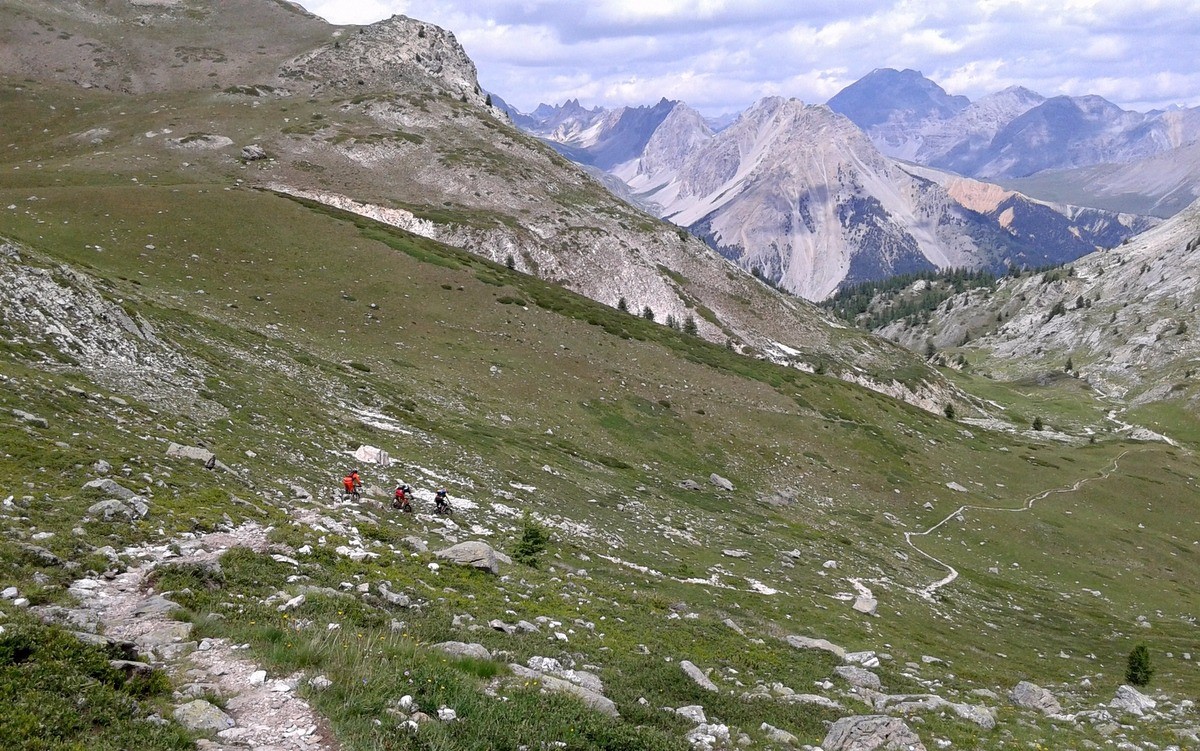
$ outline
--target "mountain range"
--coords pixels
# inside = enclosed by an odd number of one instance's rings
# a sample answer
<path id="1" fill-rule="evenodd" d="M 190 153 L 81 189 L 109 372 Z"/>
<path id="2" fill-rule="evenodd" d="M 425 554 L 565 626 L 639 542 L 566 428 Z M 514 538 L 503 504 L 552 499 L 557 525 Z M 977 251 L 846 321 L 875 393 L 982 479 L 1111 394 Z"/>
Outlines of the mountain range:
<path id="1" fill-rule="evenodd" d="M 686 104 L 664 100 L 652 107 L 587 110 L 574 101 L 560 107 L 540 106 L 533 115 L 512 114 L 515 120 L 577 162 L 606 170 L 624 183 L 634 201 L 703 238 L 726 257 L 784 289 L 812 300 L 822 299 L 840 287 L 909 272 L 963 267 L 1001 271 L 1009 266 L 1036 266 L 1067 261 L 1148 228 L 1154 220 L 1135 215 L 1035 200 L 1013 191 L 1001 191 L 1009 205 L 958 202 L 931 172 L 893 159 L 878 147 L 891 127 L 905 133 L 911 125 L 899 122 L 897 111 L 928 120 L 957 116 L 976 138 L 999 113 L 1015 114 L 1027 95 L 1011 90 L 975 107 L 962 98 L 949 97 L 936 85 L 911 71 L 893 76 L 873 74 L 824 106 L 807 106 L 795 100 L 772 98 L 760 101 L 719 132 Z M 837 114 L 835 103 L 849 114 Z"/>

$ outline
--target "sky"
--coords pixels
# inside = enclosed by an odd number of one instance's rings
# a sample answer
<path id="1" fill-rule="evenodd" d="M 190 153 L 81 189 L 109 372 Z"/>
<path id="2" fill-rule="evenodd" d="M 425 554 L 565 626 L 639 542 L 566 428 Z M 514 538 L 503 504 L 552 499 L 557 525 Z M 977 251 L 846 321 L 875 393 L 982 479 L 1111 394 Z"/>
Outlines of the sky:
<path id="1" fill-rule="evenodd" d="M 366 24 L 400 13 L 451 30 L 477 65 L 481 86 L 526 113 L 542 102 L 554 104 L 575 98 L 588 107 L 652 104 L 662 98 L 682 100 L 710 117 L 740 111 L 764 96 L 796 97 L 808 103 L 822 103 L 875 68 L 915 68 L 950 92 L 975 99 L 1015 84 L 1047 96 L 1097 94 L 1126 108 L 1140 110 L 1200 104 L 1200 0 L 824 0 L 299 0 L 304 7 L 334 24 Z"/>

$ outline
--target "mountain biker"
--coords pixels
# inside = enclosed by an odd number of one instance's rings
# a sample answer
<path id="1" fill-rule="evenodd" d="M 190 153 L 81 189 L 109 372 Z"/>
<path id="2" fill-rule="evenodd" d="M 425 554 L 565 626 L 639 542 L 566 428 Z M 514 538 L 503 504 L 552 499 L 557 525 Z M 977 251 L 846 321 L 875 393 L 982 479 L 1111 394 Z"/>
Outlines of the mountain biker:
<path id="1" fill-rule="evenodd" d="M 393 502 L 392 504 L 393 508 L 412 513 L 413 509 L 409 498 L 412 492 L 410 487 L 401 481 L 395 489 Z"/>
<path id="2" fill-rule="evenodd" d="M 357 469 L 354 469 L 343 478 L 344 495 L 357 499 L 361 491 L 362 483 Z"/>
<path id="3" fill-rule="evenodd" d="M 449 513 L 450 509 L 447 492 L 445 488 L 439 488 L 435 495 L 435 513 L 445 514 Z"/>

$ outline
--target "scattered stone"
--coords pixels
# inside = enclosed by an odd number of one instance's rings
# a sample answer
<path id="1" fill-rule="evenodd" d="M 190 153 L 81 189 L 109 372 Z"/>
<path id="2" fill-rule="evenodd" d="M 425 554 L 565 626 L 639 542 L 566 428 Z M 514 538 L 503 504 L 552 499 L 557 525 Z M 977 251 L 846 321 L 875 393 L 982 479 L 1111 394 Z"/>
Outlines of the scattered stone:
<path id="1" fill-rule="evenodd" d="M 13 409 L 12 414 L 24 423 L 40 428 L 48 428 L 49 425 L 46 419 L 19 409 Z"/>
<path id="2" fill-rule="evenodd" d="M 1144 716 L 1145 712 L 1153 710 L 1157 707 L 1157 702 L 1129 685 L 1121 685 L 1117 690 L 1115 697 L 1107 706 L 1139 717 Z"/>
<path id="3" fill-rule="evenodd" d="M 578 698 L 589 708 L 603 713 L 614 718 L 619 716 L 616 706 L 612 701 L 600 693 L 579 685 L 568 680 L 545 674 L 519 664 L 514 663 L 509 666 L 514 675 L 519 679 L 526 680 L 538 680 L 543 690 L 569 694 Z"/>
<path id="4" fill-rule="evenodd" d="M 861 667 L 849 665 L 845 665 L 835 667 L 836 674 L 852 685 L 861 688 L 865 688 L 878 691 L 881 687 L 881 681 L 878 675 Z"/>
<path id="5" fill-rule="evenodd" d="M 1046 715 L 1056 715 L 1064 713 L 1061 705 L 1051 692 L 1027 681 L 1021 681 L 1010 691 L 1009 698 L 1016 705 L 1024 708 L 1039 711 Z"/>
<path id="6" fill-rule="evenodd" d="M 97 489 L 106 494 L 114 497 L 120 500 L 129 500 L 137 496 L 137 494 L 112 480 L 106 478 L 102 478 L 87 482 L 83 486 L 84 489 Z"/>
<path id="7" fill-rule="evenodd" d="M 438 719 L 444 722 L 451 722 L 457 720 L 457 715 L 454 709 L 443 707 L 437 710 Z"/>
<path id="8" fill-rule="evenodd" d="M 361 445 L 354 451 L 354 457 L 360 462 L 371 464 L 384 467 L 390 466 L 392 462 L 387 452 L 374 446 L 365 445 Z"/>
<path id="9" fill-rule="evenodd" d="M 696 724 L 707 724 L 707 719 L 702 705 L 689 705 L 674 709 L 673 711 L 688 720 Z"/>
<path id="10" fill-rule="evenodd" d="M 774 743 L 785 745 L 796 745 L 800 740 L 794 735 L 771 725 L 763 721 L 760 728 L 768 740 Z"/>
<path id="11" fill-rule="evenodd" d="M 19 595 L 19 591 L 17 587 L 13 586 L 9 586 L 0 593 L 0 598 L 7 600 L 11 600 L 16 599 Z"/>
<path id="12" fill-rule="evenodd" d="M 250 685 L 262 685 L 266 680 L 267 674 L 265 670 L 256 670 L 249 676 L 248 681 Z"/>
<path id="13" fill-rule="evenodd" d="M 713 751 L 713 749 L 722 749 L 731 748 L 732 742 L 729 727 L 723 724 L 701 724 L 688 733 L 685 738 L 695 751 Z"/>
<path id="14" fill-rule="evenodd" d="M 107 475 L 111 470 L 111 464 L 103 459 L 95 461 L 91 468 L 96 474 L 103 475 Z"/>
<path id="15" fill-rule="evenodd" d="M 712 473 L 709 478 L 710 483 L 723 490 L 731 492 L 735 489 L 731 481 L 715 473 Z"/>
<path id="16" fill-rule="evenodd" d="M 386 602 L 397 607 L 408 608 L 411 604 L 411 599 L 406 593 L 392 591 L 388 582 L 381 582 L 378 587 L 380 597 Z"/>
<path id="17" fill-rule="evenodd" d="M 415 536 L 406 536 L 400 541 L 411 550 L 418 553 L 423 553 L 428 552 L 428 546 L 426 542 Z"/>
<path id="18" fill-rule="evenodd" d="M 150 676 L 153 672 L 154 668 L 147 663 L 133 660 L 118 659 L 109 661 L 109 666 L 123 673 L 127 678 L 140 677 L 144 678 Z"/>
<path id="19" fill-rule="evenodd" d="M 872 597 L 860 596 L 856 598 L 852 608 L 857 612 L 869 615 L 875 615 L 877 610 L 878 600 Z"/>
<path id="20" fill-rule="evenodd" d="M 301 606 L 305 603 L 307 598 L 304 594 L 298 594 L 276 609 L 280 612 L 284 612 L 295 609 Z"/>
<path id="21" fill-rule="evenodd" d="M 259 144 L 251 144 L 242 148 L 241 153 L 241 158 L 246 161 L 256 161 L 268 158 L 265 151 Z"/>
<path id="22" fill-rule="evenodd" d="M 498 573 L 498 562 L 495 552 L 490 545 L 481 541 L 469 541 L 460 543 L 439 551 L 435 551 L 434 555 L 461 565 L 465 565 L 489 571 L 494 574 Z"/>
<path id="23" fill-rule="evenodd" d="M 332 686 L 333 682 L 324 675 L 319 675 L 309 680 L 309 685 L 318 690 L 323 690 Z"/>
<path id="24" fill-rule="evenodd" d="M 198 732 L 219 732 L 232 728 L 235 724 L 234 720 L 222 710 L 203 699 L 198 699 L 176 708 L 173 714 L 176 720 L 187 729 Z"/>
<path id="25" fill-rule="evenodd" d="M 845 653 L 843 656 L 844 662 L 848 664 L 858 664 L 864 667 L 869 668 L 879 667 L 881 661 L 875 651 L 870 650 L 850 653 Z"/>
<path id="26" fill-rule="evenodd" d="M 731 549 L 722 550 L 722 554 L 728 557 L 737 558 L 739 559 L 748 557 L 750 555 L 747 551 Z"/>
<path id="27" fill-rule="evenodd" d="M 845 649 L 824 639 L 817 639 L 796 635 L 788 635 L 784 640 L 790 645 L 796 648 L 803 649 L 818 649 L 830 652 L 840 658 L 845 658 L 847 653 Z"/>
<path id="28" fill-rule="evenodd" d="M 165 454 L 169 458 L 194 460 L 202 463 L 206 463 L 215 458 L 213 452 L 201 447 L 184 446 L 173 442 L 169 444 Z"/>
<path id="29" fill-rule="evenodd" d="M 494 619 L 488 622 L 488 626 L 494 630 L 500 631 L 507 634 L 511 634 L 515 632 L 515 627 L 499 619 Z"/>
<path id="30" fill-rule="evenodd" d="M 483 645 L 476 643 L 466 643 L 458 641 L 447 641 L 431 645 L 433 649 L 438 649 L 454 657 L 461 657 L 485 660 L 489 660 L 493 659 L 491 653 Z"/>
<path id="31" fill-rule="evenodd" d="M 719 692 L 719 688 L 708 678 L 706 674 L 690 661 L 684 660 L 679 663 L 682 670 L 698 685 L 707 690 L 715 692 Z"/>
<path id="32" fill-rule="evenodd" d="M 946 487 L 957 492 L 968 492 L 967 488 L 956 482 L 951 482 L 946 484 Z"/>
<path id="33" fill-rule="evenodd" d="M 874 749 L 884 749 L 888 751 L 927 751 L 919 738 L 902 719 L 881 715 L 848 716 L 837 720 L 829 730 L 821 745 L 824 751 L 874 751 Z"/>
<path id="34" fill-rule="evenodd" d="M 741 636 L 747 636 L 743 630 L 738 624 L 731 619 L 726 618 L 722 623 L 729 628 Z"/>
<path id="35" fill-rule="evenodd" d="M 132 522 L 137 516 L 137 512 L 114 498 L 110 498 L 88 506 L 88 512 L 84 516 L 85 521 L 92 519 L 100 519 L 107 522 L 112 522 L 114 518 L 124 517 L 126 522 Z"/>
<path id="36" fill-rule="evenodd" d="M 684 479 L 678 483 L 678 487 L 685 490 L 698 491 L 703 489 L 701 485 L 693 480 L 689 479 Z"/>

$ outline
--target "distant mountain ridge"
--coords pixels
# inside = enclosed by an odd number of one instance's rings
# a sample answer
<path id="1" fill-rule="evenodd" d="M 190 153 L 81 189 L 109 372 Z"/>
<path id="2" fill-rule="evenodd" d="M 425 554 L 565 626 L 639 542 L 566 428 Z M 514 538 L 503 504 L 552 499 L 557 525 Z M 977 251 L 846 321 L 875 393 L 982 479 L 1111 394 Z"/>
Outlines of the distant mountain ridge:
<path id="1" fill-rule="evenodd" d="M 1023 178 L 1045 171 L 1135 162 L 1193 142 L 1200 137 L 1200 108 L 1145 112 L 1127 111 L 1097 95 L 1044 97 L 1025 88 L 1012 87 L 971 102 L 964 97 L 950 97 L 935 83 L 915 71 L 875 70 L 830 99 L 829 106 L 861 126 L 884 154 L 974 177 L 990 179 Z"/>
<path id="2" fill-rule="evenodd" d="M 1010 194 L 1010 205 L 980 211 L 961 204 L 931 175 L 887 158 L 855 123 L 829 108 L 771 96 L 758 102 L 718 133 L 701 114 L 679 102 L 664 100 L 651 107 L 587 110 L 574 99 L 556 107 L 541 105 L 532 114 L 512 113 L 513 120 L 551 143 L 569 159 L 610 172 L 628 187 L 628 198 L 700 236 L 725 257 L 785 289 L 815 301 L 824 298 L 841 286 L 910 272 L 963 267 L 1001 271 L 1007 267 L 1060 263 L 1120 241 L 1152 224 L 1138 217 L 1041 203 Z M 887 100 L 890 107 L 906 103 L 904 112 L 959 118 L 979 133 L 994 127 L 990 113 L 1017 111 L 1034 96 L 1019 89 L 1005 93 L 979 106 L 951 96 L 915 72 L 876 72 L 875 79 L 901 82 L 907 89 Z M 843 99 L 877 121 L 881 115 L 853 92 Z"/>

